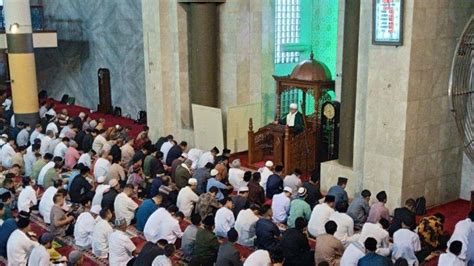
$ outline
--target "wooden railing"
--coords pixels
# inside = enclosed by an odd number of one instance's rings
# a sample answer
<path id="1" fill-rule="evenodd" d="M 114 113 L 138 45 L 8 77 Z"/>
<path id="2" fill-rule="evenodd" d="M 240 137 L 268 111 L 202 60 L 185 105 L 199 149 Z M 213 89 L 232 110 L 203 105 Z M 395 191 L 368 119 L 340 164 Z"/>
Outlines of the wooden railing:
<path id="1" fill-rule="evenodd" d="M 272 159 L 275 165 L 284 164 L 284 174 L 291 173 L 296 167 L 306 173 L 310 172 L 316 168 L 317 158 L 318 129 L 314 119 L 308 119 L 307 126 L 304 131 L 296 135 L 292 132 L 290 128 L 284 125 L 270 124 L 261 128 L 254 132 L 252 119 L 249 120 L 248 143 L 248 156 L 250 165 L 263 160 L 268 156 L 272 156 Z"/>

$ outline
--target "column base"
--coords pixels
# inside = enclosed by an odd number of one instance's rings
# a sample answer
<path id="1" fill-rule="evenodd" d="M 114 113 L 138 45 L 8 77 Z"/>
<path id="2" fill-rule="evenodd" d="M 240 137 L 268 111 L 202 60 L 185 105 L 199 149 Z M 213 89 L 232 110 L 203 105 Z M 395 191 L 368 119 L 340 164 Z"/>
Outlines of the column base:
<path id="1" fill-rule="evenodd" d="M 26 113 L 28 114 L 22 113 L 16 113 L 14 114 L 15 118 L 15 123 L 17 124 L 21 121 L 25 123 L 27 123 L 32 127 L 30 128 L 34 128 L 36 124 L 40 122 L 39 113 L 37 112 L 35 113 Z"/>

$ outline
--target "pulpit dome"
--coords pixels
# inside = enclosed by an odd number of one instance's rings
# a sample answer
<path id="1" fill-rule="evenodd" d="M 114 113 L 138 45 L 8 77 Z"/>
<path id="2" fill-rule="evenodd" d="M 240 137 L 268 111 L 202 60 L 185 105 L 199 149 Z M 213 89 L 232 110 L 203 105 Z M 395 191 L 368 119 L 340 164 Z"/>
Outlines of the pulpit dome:
<path id="1" fill-rule="evenodd" d="M 290 76 L 291 79 L 296 79 L 308 81 L 322 81 L 331 80 L 331 75 L 327 67 L 321 62 L 314 60 L 314 56 L 312 52 L 309 59 L 304 61 L 298 64 L 293 70 Z"/>

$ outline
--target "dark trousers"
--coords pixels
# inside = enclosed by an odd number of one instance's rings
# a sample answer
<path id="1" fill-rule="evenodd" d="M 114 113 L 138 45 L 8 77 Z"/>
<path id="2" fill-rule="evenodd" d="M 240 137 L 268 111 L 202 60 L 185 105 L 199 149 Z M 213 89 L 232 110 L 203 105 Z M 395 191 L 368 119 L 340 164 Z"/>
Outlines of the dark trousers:
<path id="1" fill-rule="evenodd" d="M 188 265 L 191 266 L 207 266 L 214 265 L 215 261 L 215 259 L 211 258 L 199 258 L 193 257 Z"/>

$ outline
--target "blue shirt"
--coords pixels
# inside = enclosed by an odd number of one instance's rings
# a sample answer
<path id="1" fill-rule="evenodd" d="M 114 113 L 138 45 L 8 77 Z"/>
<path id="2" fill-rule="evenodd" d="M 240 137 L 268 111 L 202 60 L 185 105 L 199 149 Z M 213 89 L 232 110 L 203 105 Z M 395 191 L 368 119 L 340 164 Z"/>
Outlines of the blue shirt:
<path id="1" fill-rule="evenodd" d="M 9 238 L 13 231 L 15 231 L 17 228 L 16 220 L 12 218 L 10 218 L 5 221 L 0 228 L 0 256 L 2 256 L 6 258 L 7 254 L 7 242 Z"/>
<path id="2" fill-rule="evenodd" d="M 227 186 L 213 177 L 208 180 L 207 185 L 206 192 L 209 192 L 211 187 L 215 186 L 216 187 L 218 188 L 218 192 L 216 195 L 216 199 L 219 201 L 225 198 L 222 192 L 221 193 L 221 189 L 227 189 Z"/>
<path id="3" fill-rule="evenodd" d="M 146 199 L 139 208 L 135 216 L 137 221 L 136 226 L 137 230 L 141 232 L 144 230 L 144 227 L 147 221 L 150 216 L 158 207 L 155 203 L 153 199 Z"/>
<path id="4" fill-rule="evenodd" d="M 390 259 L 388 258 L 375 253 L 376 252 L 370 252 L 360 259 L 359 260 L 357 265 L 360 266 L 388 266 L 392 265 L 392 263 Z"/>
<path id="5" fill-rule="evenodd" d="M 262 249 L 273 251 L 278 245 L 278 241 L 276 237 L 279 237 L 281 233 L 279 229 L 272 221 L 268 219 L 261 218 L 257 221 L 255 230 L 256 234 L 256 244 L 257 248 Z"/>
<path id="6" fill-rule="evenodd" d="M 327 195 L 331 195 L 335 197 L 335 205 L 339 202 L 345 201 L 348 202 L 348 196 L 346 191 L 340 186 L 336 185 L 336 186 L 331 187 L 328 192 Z"/>
<path id="7" fill-rule="evenodd" d="M 80 171 L 76 170 L 73 170 L 70 175 L 68 179 L 68 191 L 70 191 L 71 186 L 70 186 L 72 183 L 74 179 L 74 178 L 80 174 Z"/>
<path id="8" fill-rule="evenodd" d="M 272 199 L 274 195 L 281 193 L 283 190 L 283 179 L 277 174 L 273 174 L 269 176 L 269 177 L 266 184 L 266 196 L 268 199 Z"/>
<path id="9" fill-rule="evenodd" d="M 162 183 L 162 182 L 161 178 L 157 177 L 153 180 L 151 186 L 149 194 L 150 197 L 153 197 L 159 194 L 159 188 L 161 187 Z"/>

